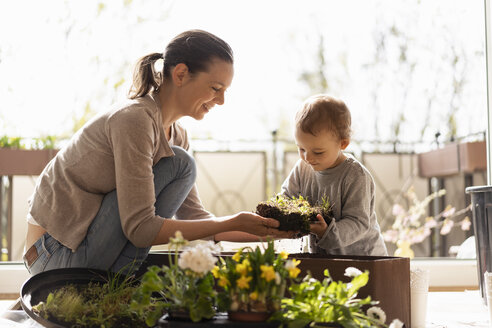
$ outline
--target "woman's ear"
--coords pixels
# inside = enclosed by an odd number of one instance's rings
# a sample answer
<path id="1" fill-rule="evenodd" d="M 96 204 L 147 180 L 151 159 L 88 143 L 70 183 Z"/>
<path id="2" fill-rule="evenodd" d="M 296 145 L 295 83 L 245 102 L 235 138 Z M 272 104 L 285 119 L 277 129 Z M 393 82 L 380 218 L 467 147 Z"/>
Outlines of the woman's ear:
<path id="1" fill-rule="evenodd" d="M 345 150 L 350 143 L 350 139 L 343 139 L 341 140 L 341 144 L 340 148 L 343 150 Z"/>
<path id="2" fill-rule="evenodd" d="M 178 63 L 172 70 L 172 78 L 174 82 L 177 86 L 182 86 L 188 77 L 189 75 L 189 70 L 186 64 L 182 63 Z"/>

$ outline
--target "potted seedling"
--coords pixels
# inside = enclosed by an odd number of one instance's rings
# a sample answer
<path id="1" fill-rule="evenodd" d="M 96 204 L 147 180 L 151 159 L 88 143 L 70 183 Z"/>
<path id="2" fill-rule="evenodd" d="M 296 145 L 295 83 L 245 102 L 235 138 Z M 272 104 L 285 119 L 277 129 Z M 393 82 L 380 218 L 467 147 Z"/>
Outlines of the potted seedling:
<path id="1" fill-rule="evenodd" d="M 299 231 L 299 236 L 307 235 L 310 231 L 310 224 L 317 221 L 316 215 L 321 214 L 327 223 L 330 222 L 333 217 L 333 212 L 329 200 L 325 197 L 323 199 L 321 204 L 311 205 L 307 199 L 302 196 L 289 198 L 289 197 L 282 195 L 276 195 L 267 201 L 261 202 L 257 205 L 256 213 L 264 217 L 273 218 L 280 222 L 279 230 L 286 231 Z"/>

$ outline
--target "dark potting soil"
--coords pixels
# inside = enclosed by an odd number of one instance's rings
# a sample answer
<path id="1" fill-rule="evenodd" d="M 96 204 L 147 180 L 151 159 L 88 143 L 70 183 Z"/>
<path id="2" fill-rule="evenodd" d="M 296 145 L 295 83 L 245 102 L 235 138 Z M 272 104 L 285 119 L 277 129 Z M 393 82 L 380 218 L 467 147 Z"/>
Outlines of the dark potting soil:
<path id="1" fill-rule="evenodd" d="M 320 205 L 311 206 L 309 202 L 301 197 L 299 198 L 289 198 L 282 196 L 276 196 L 269 200 L 259 203 L 256 208 L 256 213 L 264 217 L 273 218 L 280 222 L 279 230 L 286 231 L 299 231 L 298 236 L 299 237 L 309 234 L 310 230 L 310 223 L 313 223 L 317 221 L 316 215 L 321 214 L 326 222 L 329 223 L 333 217 L 332 207 L 328 205 L 324 206 Z"/>

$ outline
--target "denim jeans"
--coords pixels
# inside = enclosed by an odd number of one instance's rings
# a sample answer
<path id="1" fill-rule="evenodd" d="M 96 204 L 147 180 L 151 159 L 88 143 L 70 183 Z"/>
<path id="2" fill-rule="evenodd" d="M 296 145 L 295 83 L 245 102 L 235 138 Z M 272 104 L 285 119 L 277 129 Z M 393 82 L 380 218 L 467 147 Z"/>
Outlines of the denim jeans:
<path id="1" fill-rule="evenodd" d="M 46 232 L 34 245 L 37 250 L 38 257 L 28 269 L 30 273 L 34 274 L 52 269 L 61 268 L 79 267 L 106 270 L 128 274 L 138 269 L 147 256 L 150 248 L 137 248 L 126 238 L 122 230 L 118 208 L 117 195 L 117 189 L 105 195 L 98 212 L 88 229 L 87 235 L 75 252 L 64 246 Z M 162 158 L 153 168 L 156 200 L 155 205 L 157 215 L 166 218 L 172 218 L 194 185 L 196 177 L 196 168 L 194 160 L 185 150 L 179 147 L 172 146 L 175 156 Z"/>

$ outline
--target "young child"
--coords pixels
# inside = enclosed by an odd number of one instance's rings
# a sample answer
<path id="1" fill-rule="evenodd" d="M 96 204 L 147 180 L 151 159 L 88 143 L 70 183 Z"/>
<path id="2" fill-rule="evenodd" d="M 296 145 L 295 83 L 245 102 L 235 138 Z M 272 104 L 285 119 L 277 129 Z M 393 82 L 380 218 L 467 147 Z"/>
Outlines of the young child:
<path id="1" fill-rule="evenodd" d="M 300 158 L 282 185 L 281 193 L 289 197 L 297 197 L 301 195 L 309 200 L 312 205 L 322 201 L 323 197 L 327 197 L 333 209 L 334 219 L 330 222 L 326 223 L 320 214 L 317 222 L 310 225 L 311 233 L 310 243 L 312 252 L 339 255 L 370 255 L 375 256 L 388 255 L 380 230 L 375 211 L 375 187 L 373 179 L 368 170 L 357 160 L 344 154 L 343 150 L 349 145 L 351 132 L 351 117 L 349 109 L 341 100 L 323 94 L 310 97 L 304 104 L 302 109 L 296 114 L 295 138 Z"/>

